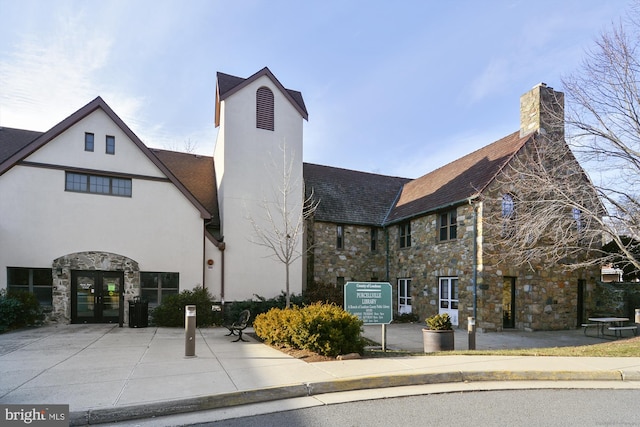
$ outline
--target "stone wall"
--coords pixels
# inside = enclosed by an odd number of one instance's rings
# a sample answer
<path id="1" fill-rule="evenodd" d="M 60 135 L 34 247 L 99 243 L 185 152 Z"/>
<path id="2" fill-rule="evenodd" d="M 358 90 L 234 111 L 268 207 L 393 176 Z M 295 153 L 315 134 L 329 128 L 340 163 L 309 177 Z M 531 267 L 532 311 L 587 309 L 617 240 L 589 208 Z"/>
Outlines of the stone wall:
<path id="1" fill-rule="evenodd" d="M 376 251 L 371 251 L 371 227 L 350 225 L 343 225 L 344 229 L 343 248 L 339 250 L 336 246 L 337 230 L 337 223 L 315 222 L 312 228 L 313 235 L 309 242 L 312 254 L 308 259 L 312 260 L 309 265 L 313 272 L 313 282 L 327 284 L 336 284 L 339 277 L 343 277 L 345 281 L 371 281 L 375 279 L 379 281 L 386 280 L 384 241 L 383 229 L 378 228 L 378 247 Z"/>
<path id="2" fill-rule="evenodd" d="M 80 270 L 119 271 L 124 272 L 124 323 L 128 325 L 128 302 L 140 294 L 140 285 L 139 268 L 137 262 L 121 255 L 104 252 L 90 251 L 65 255 L 54 260 L 52 265 L 53 285 L 52 293 L 53 297 L 52 310 L 47 320 L 53 322 L 69 323 L 71 319 L 71 270 Z"/>

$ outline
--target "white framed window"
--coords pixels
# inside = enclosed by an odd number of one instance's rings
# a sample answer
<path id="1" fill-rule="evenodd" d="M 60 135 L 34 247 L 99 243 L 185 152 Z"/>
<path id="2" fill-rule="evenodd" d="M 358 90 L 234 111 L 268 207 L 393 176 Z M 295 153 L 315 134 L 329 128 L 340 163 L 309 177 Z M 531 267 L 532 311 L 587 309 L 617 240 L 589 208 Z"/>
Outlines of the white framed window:
<path id="1" fill-rule="evenodd" d="M 413 280 L 410 278 L 400 278 L 397 283 L 398 305 L 398 314 L 407 314 L 412 312 L 411 282 Z"/>

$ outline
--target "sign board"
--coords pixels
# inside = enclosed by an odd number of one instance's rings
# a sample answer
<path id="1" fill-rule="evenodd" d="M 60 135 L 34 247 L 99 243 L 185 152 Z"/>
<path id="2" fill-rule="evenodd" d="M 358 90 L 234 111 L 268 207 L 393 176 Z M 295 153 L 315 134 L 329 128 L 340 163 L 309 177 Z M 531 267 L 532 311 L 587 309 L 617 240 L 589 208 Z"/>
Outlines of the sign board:
<path id="1" fill-rule="evenodd" d="M 392 308 L 392 288 L 390 283 L 382 282 L 347 282 L 344 286 L 344 305 L 345 311 L 357 316 L 366 324 L 387 324 L 391 323 L 393 315 Z"/>

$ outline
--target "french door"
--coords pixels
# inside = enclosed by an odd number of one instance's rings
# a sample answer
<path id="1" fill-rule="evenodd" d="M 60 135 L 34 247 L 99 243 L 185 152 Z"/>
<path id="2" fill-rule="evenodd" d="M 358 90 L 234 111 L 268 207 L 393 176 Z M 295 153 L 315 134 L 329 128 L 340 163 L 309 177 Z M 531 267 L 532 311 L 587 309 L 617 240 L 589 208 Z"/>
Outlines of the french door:
<path id="1" fill-rule="evenodd" d="M 71 318 L 72 323 L 118 323 L 121 315 L 122 301 L 124 296 L 122 291 L 124 280 L 124 272 L 112 271 L 95 271 L 72 271 L 71 277 L 72 281 Z"/>
<path id="2" fill-rule="evenodd" d="M 452 325 L 457 326 L 458 324 L 458 277 L 441 277 L 439 280 L 439 314 L 448 313 L 451 320 Z"/>

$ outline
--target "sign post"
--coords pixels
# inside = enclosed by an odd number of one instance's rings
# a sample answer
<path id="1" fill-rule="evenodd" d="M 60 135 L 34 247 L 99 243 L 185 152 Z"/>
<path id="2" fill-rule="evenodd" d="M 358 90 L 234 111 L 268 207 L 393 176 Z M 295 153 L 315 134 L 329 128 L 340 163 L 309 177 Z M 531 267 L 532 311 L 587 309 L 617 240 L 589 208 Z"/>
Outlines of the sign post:
<path id="1" fill-rule="evenodd" d="M 386 352 L 386 324 L 391 323 L 393 315 L 392 308 L 392 291 L 391 284 L 386 282 L 347 282 L 344 286 L 344 306 L 345 310 L 361 319 L 365 325 L 378 324 L 382 325 L 382 350 Z"/>

